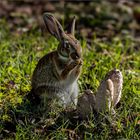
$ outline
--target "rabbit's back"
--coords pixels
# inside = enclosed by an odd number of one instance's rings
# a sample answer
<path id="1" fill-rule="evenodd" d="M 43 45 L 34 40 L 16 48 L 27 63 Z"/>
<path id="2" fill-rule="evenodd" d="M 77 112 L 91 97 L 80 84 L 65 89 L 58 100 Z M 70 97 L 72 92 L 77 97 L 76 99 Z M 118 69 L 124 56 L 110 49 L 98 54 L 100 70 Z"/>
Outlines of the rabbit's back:
<path id="1" fill-rule="evenodd" d="M 56 52 L 52 52 L 46 55 L 42 58 L 39 61 L 34 71 L 32 79 L 32 85 L 33 89 L 38 89 L 36 88 L 46 86 L 53 85 L 55 86 L 58 82 L 58 80 L 54 73 L 55 68 L 53 67 L 55 67 L 53 61 L 53 56 L 55 53 Z"/>

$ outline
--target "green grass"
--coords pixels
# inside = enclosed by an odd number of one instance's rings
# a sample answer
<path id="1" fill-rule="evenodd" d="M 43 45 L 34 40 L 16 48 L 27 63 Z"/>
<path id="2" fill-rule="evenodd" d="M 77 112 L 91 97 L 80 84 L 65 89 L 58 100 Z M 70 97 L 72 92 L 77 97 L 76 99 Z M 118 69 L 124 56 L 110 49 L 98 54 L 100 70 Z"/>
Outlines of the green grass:
<path id="1" fill-rule="evenodd" d="M 33 139 L 37 140 L 44 139 L 68 139 L 73 134 L 72 138 L 91 139 L 133 139 L 139 139 L 140 133 L 140 127 L 138 123 L 140 120 L 140 57 L 140 50 L 138 46 L 136 50 L 137 42 L 127 36 L 122 38 L 116 37 L 117 38 L 112 38 L 110 42 L 105 42 L 95 37 L 94 37 L 90 46 L 91 47 L 87 47 L 86 39 L 81 39 L 81 43 L 83 50 L 83 57 L 84 63 L 81 75 L 79 81 L 79 85 L 81 92 L 89 88 L 94 92 L 96 91 L 98 86 L 100 82 L 104 77 L 107 72 L 114 68 L 118 68 L 122 71 L 124 79 L 121 101 L 116 109 L 117 113 L 117 126 L 114 128 L 110 127 L 107 123 L 100 124 L 100 126 L 98 126 L 97 122 L 92 118 L 86 121 L 70 121 L 66 116 L 61 116 L 61 120 L 59 120 L 53 129 L 45 129 L 45 122 L 43 122 L 43 125 L 35 122 L 33 117 L 31 117 L 25 107 L 19 108 L 17 107 L 23 103 L 24 96 L 30 91 L 31 87 L 31 77 L 34 69 L 38 61 L 42 56 L 55 49 L 58 43 L 57 40 L 52 37 L 48 37 L 42 36 L 41 31 L 37 29 L 33 29 L 33 30 L 27 33 L 21 34 L 15 34 L 11 33 L 8 27 L 4 21 L 0 21 L 0 114 L 0 118 L 1 122 L 0 127 L 0 131 L 5 133 L 0 134 L 0 138 L 11 139 L 17 139 L 15 140 L 24 139 Z M 16 132 L 11 133 L 5 130 L 4 123 L 5 121 L 8 122 L 12 121 L 11 115 L 9 114 L 9 110 L 13 110 L 24 114 L 24 120 L 20 121 L 16 120 Z M 28 118 L 32 118 L 31 120 Z"/>

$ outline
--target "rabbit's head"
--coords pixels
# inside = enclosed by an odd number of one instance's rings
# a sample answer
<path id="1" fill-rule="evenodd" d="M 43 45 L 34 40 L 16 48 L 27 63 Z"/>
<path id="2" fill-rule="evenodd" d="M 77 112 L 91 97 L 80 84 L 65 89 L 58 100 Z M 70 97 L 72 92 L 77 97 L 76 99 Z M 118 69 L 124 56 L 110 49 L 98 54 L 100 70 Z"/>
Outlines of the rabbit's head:
<path id="1" fill-rule="evenodd" d="M 77 60 L 81 58 L 82 49 L 79 41 L 75 38 L 74 34 L 75 28 L 75 16 L 73 19 L 69 29 L 67 32 L 64 32 L 63 28 L 59 22 L 54 16 L 49 13 L 44 13 L 43 18 L 47 28 L 51 35 L 52 35 L 57 38 L 60 43 L 59 44 L 57 49 L 58 51 L 58 55 L 62 58 L 66 60 L 72 59 L 73 60 Z"/>

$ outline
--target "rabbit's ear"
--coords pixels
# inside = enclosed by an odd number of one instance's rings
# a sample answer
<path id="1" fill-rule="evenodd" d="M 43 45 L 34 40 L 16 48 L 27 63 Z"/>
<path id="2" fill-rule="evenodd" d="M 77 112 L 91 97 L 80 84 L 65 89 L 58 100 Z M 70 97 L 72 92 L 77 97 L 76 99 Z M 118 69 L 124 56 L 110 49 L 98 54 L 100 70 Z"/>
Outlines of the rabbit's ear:
<path id="1" fill-rule="evenodd" d="M 67 31 L 67 33 L 72 34 L 74 37 L 75 31 L 75 25 L 76 17 L 74 16 L 71 23 L 70 23 L 69 27 Z"/>
<path id="2" fill-rule="evenodd" d="M 64 32 L 63 28 L 59 22 L 54 16 L 49 13 L 44 13 L 43 18 L 47 28 L 51 35 L 55 36 L 59 41 L 61 41 L 63 37 L 64 33 Z"/>

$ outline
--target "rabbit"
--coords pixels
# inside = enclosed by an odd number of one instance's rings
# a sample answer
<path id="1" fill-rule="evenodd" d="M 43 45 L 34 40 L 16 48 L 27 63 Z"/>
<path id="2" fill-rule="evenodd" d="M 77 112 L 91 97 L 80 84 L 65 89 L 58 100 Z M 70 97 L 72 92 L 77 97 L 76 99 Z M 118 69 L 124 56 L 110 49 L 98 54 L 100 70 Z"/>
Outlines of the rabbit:
<path id="1" fill-rule="evenodd" d="M 112 69 L 114 70 L 109 71 L 106 75 L 102 82 L 101 81 L 100 85 L 97 90 L 96 95 L 93 94 L 91 90 L 86 90 L 82 96 L 78 99 L 77 109 L 79 116 L 81 116 L 83 118 L 87 117 L 92 113 L 97 112 L 95 113 L 107 112 L 110 114 L 115 115 L 115 111 L 114 109 L 117 104 L 120 100 L 122 92 L 123 78 L 121 71 L 117 69 Z"/>
<path id="2" fill-rule="evenodd" d="M 56 102 L 61 106 L 65 108 L 71 106 L 75 107 L 77 104 L 77 99 L 79 90 L 77 81 L 80 75 L 83 61 L 82 60 L 82 49 L 79 41 L 75 38 L 74 34 L 75 30 L 75 16 L 73 19 L 69 29 L 67 32 L 64 32 L 63 28 L 59 22 L 52 14 L 48 13 L 44 13 L 43 18 L 46 26 L 50 34 L 56 38 L 59 42 L 59 45 L 58 45 L 56 50 L 49 53 L 40 59 L 33 73 L 31 84 L 32 86 L 32 93 L 37 97 L 45 104 L 52 101 Z"/>

